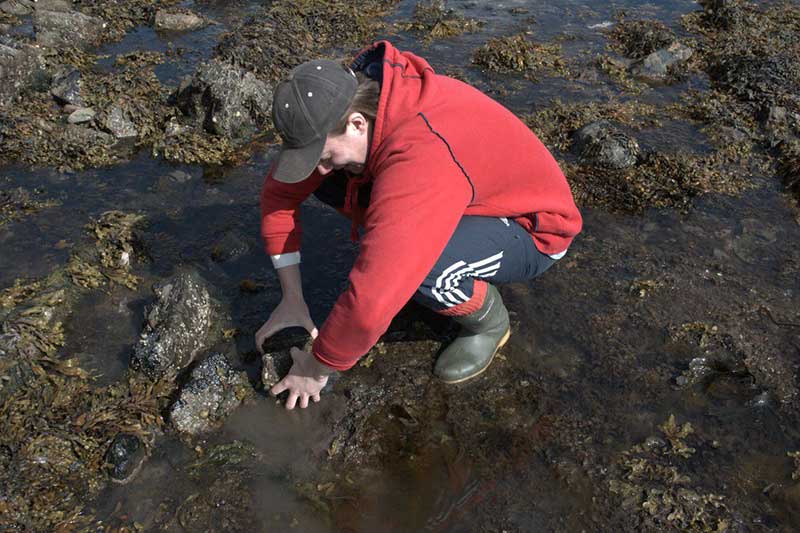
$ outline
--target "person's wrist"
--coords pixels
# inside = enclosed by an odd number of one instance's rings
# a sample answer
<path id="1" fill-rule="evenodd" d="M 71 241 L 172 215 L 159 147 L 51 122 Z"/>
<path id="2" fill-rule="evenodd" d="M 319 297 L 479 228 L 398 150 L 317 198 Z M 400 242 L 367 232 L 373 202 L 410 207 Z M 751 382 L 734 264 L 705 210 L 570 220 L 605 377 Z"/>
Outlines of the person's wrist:
<path id="1" fill-rule="evenodd" d="M 321 380 L 325 379 L 331 374 L 335 372 L 335 370 L 322 362 L 312 352 L 311 357 L 312 361 L 311 362 L 314 375 L 316 379 Z"/>

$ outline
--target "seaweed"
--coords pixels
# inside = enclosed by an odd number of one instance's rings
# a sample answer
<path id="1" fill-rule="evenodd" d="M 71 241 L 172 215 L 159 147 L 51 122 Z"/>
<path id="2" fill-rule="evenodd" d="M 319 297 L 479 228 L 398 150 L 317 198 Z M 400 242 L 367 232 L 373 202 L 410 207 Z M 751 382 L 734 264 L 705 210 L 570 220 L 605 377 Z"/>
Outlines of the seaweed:
<path id="1" fill-rule="evenodd" d="M 415 6 L 412 21 L 398 24 L 400 28 L 406 31 L 412 31 L 424 34 L 427 41 L 452 37 L 465 33 L 478 31 L 484 25 L 481 21 L 466 18 L 455 10 L 446 8 L 442 0 L 431 0 L 423 2 L 418 2 Z"/>
<path id="2" fill-rule="evenodd" d="M 339 0 L 314 1 L 308 0 L 284 0 L 272 3 L 235 30 L 222 36 L 216 48 L 216 56 L 255 73 L 259 78 L 273 83 L 283 79 L 294 66 L 322 55 L 331 48 L 356 47 L 372 40 L 384 25 L 380 20 L 396 2 L 396 0 L 370 0 L 363 2 L 351 2 Z"/>
<path id="3" fill-rule="evenodd" d="M 18 220 L 35 213 L 41 210 L 59 205 L 58 201 L 50 199 L 39 200 L 34 195 L 42 195 L 43 191 L 34 189 L 33 194 L 29 191 L 21 187 L 8 190 L 0 190 L 0 227 L 12 221 Z"/>
<path id="4" fill-rule="evenodd" d="M 486 70 L 505 73 L 515 72 L 522 73 L 532 78 L 542 70 L 548 70 L 563 75 L 569 74 L 565 62 L 561 56 L 561 46 L 556 43 L 545 44 L 530 42 L 524 32 L 515 35 L 491 39 L 484 45 L 474 51 L 472 57 L 473 63 Z"/>
<path id="5" fill-rule="evenodd" d="M 648 20 L 622 20 L 615 25 L 608 35 L 611 42 L 611 49 L 631 59 L 641 59 L 659 49 L 667 46 L 675 41 L 675 34 L 661 22 Z"/>
<path id="6" fill-rule="evenodd" d="M 95 247 L 81 248 L 70 256 L 66 271 L 73 283 L 85 288 L 99 288 L 110 281 L 134 289 L 138 283 L 138 278 L 129 272 L 131 263 L 136 253 L 136 237 L 134 230 L 144 219 L 143 215 L 113 211 L 109 211 L 102 214 L 97 220 L 90 223 L 86 228 L 95 240 Z"/>

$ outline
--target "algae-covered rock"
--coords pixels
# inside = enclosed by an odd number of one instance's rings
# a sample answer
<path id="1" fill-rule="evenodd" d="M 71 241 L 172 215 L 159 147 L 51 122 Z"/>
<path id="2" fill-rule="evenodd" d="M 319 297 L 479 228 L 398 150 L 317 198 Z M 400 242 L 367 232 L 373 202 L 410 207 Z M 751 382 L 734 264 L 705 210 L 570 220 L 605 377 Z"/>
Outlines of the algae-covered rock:
<path id="1" fill-rule="evenodd" d="M 190 380 L 181 390 L 177 400 L 170 410 L 170 420 L 178 431 L 183 434 L 194 436 L 210 431 L 216 427 L 253 393 L 245 372 L 237 372 L 232 368 L 223 354 L 215 352 L 203 361 L 192 371 Z"/>
<path id="2" fill-rule="evenodd" d="M 128 119 L 124 111 L 119 106 L 112 106 L 106 114 L 106 118 L 104 124 L 105 128 L 108 129 L 117 139 L 136 138 L 138 135 L 138 131 L 134 123 Z"/>
<path id="3" fill-rule="evenodd" d="M 546 68 L 561 73 L 565 73 L 566 69 L 561 57 L 559 44 L 540 44 L 531 42 L 523 32 L 516 35 L 491 39 L 484 45 L 473 52 L 472 61 L 479 66 L 490 71 L 503 72 L 518 72 L 533 75 L 539 70 Z"/>
<path id="4" fill-rule="evenodd" d="M 215 320 L 215 304 L 202 277 L 194 269 L 176 275 L 158 284 L 153 288 L 157 300 L 146 309 L 144 329 L 136 346 L 131 361 L 131 367 L 152 379 L 156 379 L 165 376 L 175 376 L 192 362 L 199 353 L 209 348 L 212 341 L 212 331 Z"/>
<path id="5" fill-rule="evenodd" d="M 193 77 L 184 79 L 176 97 L 179 108 L 186 114 L 195 118 L 204 129 L 210 133 L 227 136 L 235 143 L 245 142 L 265 128 L 269 124 L 272 96 L 272 90 L 266 83 L 257 79 L 253 74 L 224 61 L 212 60 L 201 65 Z"/>
<path id="6" fill-rule="evenodd" d="M 100 43 L 106 28 L 105 20 L 78 12 L 36 10 L 33 19 L 37 42 L 46 47 L 70 46 L 74 45 L 87 46 Z"/>
<path id="7" fill-rule="evenodd" d="M 22 16 L 28 15 L 33 11 L 35 3 L 34 0 L 4 0 L 0 5 L 0 11 L 11 15 Z"/>

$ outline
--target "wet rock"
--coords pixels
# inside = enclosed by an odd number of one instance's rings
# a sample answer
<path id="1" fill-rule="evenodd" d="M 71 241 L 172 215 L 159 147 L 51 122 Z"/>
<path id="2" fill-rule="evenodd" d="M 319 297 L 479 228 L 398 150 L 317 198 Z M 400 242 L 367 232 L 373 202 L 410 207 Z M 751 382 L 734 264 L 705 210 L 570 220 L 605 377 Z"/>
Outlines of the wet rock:
<path id="1" fill-rule="evenodd" d="M 0 106 L 5 106 L 10 104 L 25 90 L 34 86 L 38 81 L 45 69 L 43 54 L 39 48 L 17 41 L 11 37 L 0 36 L 0 89 Z"/>
<path id="2" fill-rule="evenodd" d="M 154 25 L 157 30 L 168 31 L 187 31 L 199 29 L 209 24 L 205 19 L 189 11 L 183 12 L 171 12 L 163 10 L 157 10 L 155 17 Z"/>
<path id="3" fill-rule="evenodd" d="M 138 136 L 138 131 L 134 123 L 127 118 L 124 111 L 119 106 L 113 106 L 107 114 L 104 123 L 105 128 L 109 130 L 117 139 L 134 138 Z"/>
<path id="4" fill-rule="evenodd" d="M 47 47 L 72 46 L 82 47 L 98 43 L 105 31 L 106 23 L 100 18 L 85 15 L 78 12 L 69 12 L 37 10 L 34 15 L 33 22 L 37 43 Z"/>
<path id="5" fill-rule="evenodd" d="M 668 47 L 660 49 L 648 55 L 631 66 L 631 72 L 636 76 L 653 79 L 663 79 L 669 74 L 670 70 L 680 63 L 689 59 L 693 54 L 693 50 L 689 47 L 678 42 L 675 42 Z"/>
<path id="6" fill-rule="evenodd" d="M 85 106 L 85 102 L 82 93 L 82 84 L 80 71 L 73 69 L 72 70 L 64 71 L 56 74 L 50 91 L 52 96 L 62 105 L 71 105 L 81 107 Z"/>
<path id="7" fill-rule="evenodd" d="M 212 60 L 201 65 L 193 76 L 184 79 L 177 93 L 177 105 L 187 115 L 194 118 L 208 132 L 227 136 L 234 142 L 245 142 L 269 125 L 272 95 L 271 87 L 256 78 L 254 74 L 222 61 Z"/>
<path id="8" fill-rule="evenodd" d="M 115 437 L 106 453 L 105 458 L 108 473 L 112 481 L 122 484 L 127 483 L 133 479 L 139 471 L 146 457 L 146 450 L 144 445 L 137 436 L 121 433 Z"/>
<path id="9" fill-rule="evenodd" d="M 214 353 L 202 362 L 192 371 L 190 380 L 180 392 L 178 399 L 170 410 L 170 420 L 179 432 L 193 436 L 208 432 L 216 427 L 246 399 L 254 393 L 244 371 L 237 372 L 232 368 L 223 354 Z"/>
<path id="10" fill-rule="evenodd" d="M 182 124 L 173 116 L 165 126 L 164 134 L 168 137 L 172 137 L 181 135 L 187 133 L 191 130 L 191 126 Z"/>
<path id="11" fill-rule="evenodd" d="M 306 333 L 297 334 L 289 332 L 280 332 L 273 337 L 265 341 L 263 348 L 264 352 L 262 359 L 263 366 L 262 371 L 262 382 L 267 390 L 277 383 L 289 373 L 293 362 L 291 355 L 291 348 L 296 347 L 308 352 L 311 351 L 312 338 Z"/>
<path id="12" fill-rule="evenodd" d="M 215 319 L 214 315 L 215 303 L 208 291 L 205 282 L 195 270 L 180 273 L 153 287 L 157 299 L 146 311 L 146 323 L 131 360 L 131 367 L 154 380 L 163 376 L 174 376 L 191 363 L 200 352 L 208 348 L 212 341 L 212 327 Z"/>
<path id="13" fill-rule="evenodd" d="M 574 134 L 574 142 L 582 164 L 608 168 L 621 169 L 631 167 L 636 164 L 640 149 L 636 140 L 620 131 L 607 121 L 601 120 L 584 126 Z"/>
<path id="14" fill-rule="evenodd" d="M 211 256 L 214 261 L 219 262 L 226 262 L 237 258 L 247 253 L 250 247 L 236 232 L 228 232 L 217 240 L 212 249 Z"/>
<path id="15" fill-rule="evenodd" d="M 0 4 L 0 11 L 17 16 L 24 16 L 29 14 L 33 11 L 34 5 L 34 0 L 6 0 Z"/>
<path id="16" fill-rule="evenodd" d="M 67 120 L 71 124 L 79 124 L 87 122 L 93 120 L 96 114 L 94 110 L 90 108 L 78 108 L 69 115 Z"/>

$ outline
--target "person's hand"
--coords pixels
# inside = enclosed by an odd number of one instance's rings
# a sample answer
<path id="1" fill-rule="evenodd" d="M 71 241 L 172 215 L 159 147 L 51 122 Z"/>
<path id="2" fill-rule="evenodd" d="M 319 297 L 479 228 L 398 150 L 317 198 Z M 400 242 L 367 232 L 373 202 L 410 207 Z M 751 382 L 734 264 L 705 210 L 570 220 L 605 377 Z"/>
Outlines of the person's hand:
<path id="1" fill-rule="evenodd" d="M 277 332 L 289 327 L 299 326 L 305 328 L 314 340 L 318 336 L 318 331 L 309 313 L 308 307 L 302 298 L 296 299 L 291 299 L 283 298 L 265 323 L 258 330 L 255 335 L 255 341 L 258 352 L 263 355 L 263 342 Z"/>
<path id="2" fill-rule="evenodd" d="M 299 408 L 305 408 L 309 405 L 309 401 L 320 402 L 320 393 L 328 381 L 328 375 L 334 370 L 319 362 L 312 354 L 293 347 L 291 353 L 293 364 L 287 376 L 270 389 L 270 394 L 276 396 L 288 389 L 289 395 L 285 404 L 286 409 L 293 410 L 299 399 Z"/>

